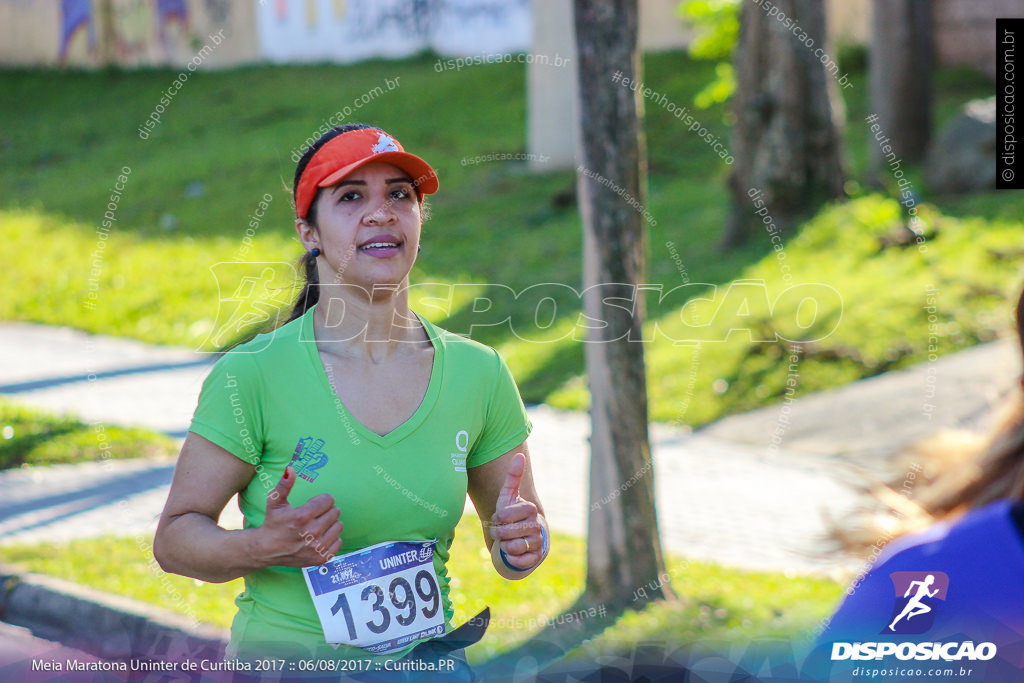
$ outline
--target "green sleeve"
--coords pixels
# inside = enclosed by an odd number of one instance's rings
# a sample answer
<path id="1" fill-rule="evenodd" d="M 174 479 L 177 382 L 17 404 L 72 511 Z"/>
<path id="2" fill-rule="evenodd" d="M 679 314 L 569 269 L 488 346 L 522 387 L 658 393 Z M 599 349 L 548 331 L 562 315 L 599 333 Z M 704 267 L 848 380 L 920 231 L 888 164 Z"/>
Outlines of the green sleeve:
<path id="1" fill-rule="evenodd" d="M 528 417 L 516 383 L 504 359 L 495 350 L 494 355 L 497 362 L 490 399 L 488 403 L 485 422 L 482 432 L 470 452 L 467 461 L 467 467 L 475 467 L 486 463 L 506 453 L 525 441 L 532 429 L 532 425 Z"/>
<path id="2" fill-rule="evenodd" d="M 253 465 L 259 464 L 264 450 L 261 376 L 252 354 L 248 353 L 229 352 L 219 359 L 204 382 L 191 425 L 190 431 L 209 440 L 244 461 Z"/>

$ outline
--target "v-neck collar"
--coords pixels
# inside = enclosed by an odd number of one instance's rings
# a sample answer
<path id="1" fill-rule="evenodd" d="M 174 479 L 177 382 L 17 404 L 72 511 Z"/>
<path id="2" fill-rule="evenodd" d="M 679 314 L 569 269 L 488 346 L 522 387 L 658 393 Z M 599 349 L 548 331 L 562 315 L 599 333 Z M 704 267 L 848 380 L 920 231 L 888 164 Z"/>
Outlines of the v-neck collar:
<path id="1" fill-rule="evenodd" d="M 443 344 L 436 328 L 416 312 L 412 311 L 423 327 L 434 350 L 430 377 L 426 391 L 419 405 L 412 415 L 397 427 L 386 434 L 381 435 L 366 427 L 354 417 L 340 399 L 331 384 L 317 348 L 314 326 L 315 304 L 302 317 L 299 339 L 307 349 L 308 357 L 313 371 L 318 377 L 318 381 L 330 400 L 336 405 L 341 422 L 348 421 L 353 431 L 369 441 L 383 447 L 390 446 L 399 442 L 417 429 L 433 409 L 440 391 L 444 360 Z"/>

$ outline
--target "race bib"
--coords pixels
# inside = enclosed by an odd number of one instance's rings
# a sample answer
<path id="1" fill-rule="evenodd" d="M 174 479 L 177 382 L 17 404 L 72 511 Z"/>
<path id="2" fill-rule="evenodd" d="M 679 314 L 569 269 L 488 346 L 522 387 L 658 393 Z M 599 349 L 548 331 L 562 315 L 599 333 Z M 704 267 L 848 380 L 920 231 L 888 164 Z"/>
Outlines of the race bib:
<path id="1" fill-rule="evenodd" d="M 433 555 L 437 540 L 386 542 L 336 557 L 323 565 L 303 568 L 303 573 L 328 644 L 355 646 L 377 655 L 398 651 L 413 641 L 445 634 L 445 627 L 440 588 L 433 565 Z"/>

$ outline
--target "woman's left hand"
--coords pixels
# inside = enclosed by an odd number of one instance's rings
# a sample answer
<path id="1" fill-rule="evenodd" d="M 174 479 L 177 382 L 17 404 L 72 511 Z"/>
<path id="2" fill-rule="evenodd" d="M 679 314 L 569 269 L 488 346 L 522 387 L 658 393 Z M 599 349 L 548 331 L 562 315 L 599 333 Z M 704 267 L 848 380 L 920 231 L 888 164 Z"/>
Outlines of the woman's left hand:
<path id="1" fill-rule="evenodd" d="M 531 569 L 541 563 L 543 550 L 542 521 L 536 504 L 521 497 L 519 491 L 526 464 L 525 454 L 517 453 L 509 464 L 504 483 L 498 496 L 495 512 L 491 518 L 490 535 L 505 553 L 508 563 L 520 570 Z"/>

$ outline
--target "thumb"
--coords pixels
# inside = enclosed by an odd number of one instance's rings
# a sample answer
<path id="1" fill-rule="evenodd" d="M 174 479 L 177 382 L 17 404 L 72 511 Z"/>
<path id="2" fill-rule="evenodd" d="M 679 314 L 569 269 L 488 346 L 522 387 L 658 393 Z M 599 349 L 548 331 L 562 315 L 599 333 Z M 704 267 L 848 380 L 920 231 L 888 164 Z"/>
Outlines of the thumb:
<path id="1" fill-rule="evenodd" d="M 519 497 L 519 489 L 525 470 L 526 459 L 524 454 L 520 453 L 516 453 L 510 461 L 504 483 L 499 493 L 497 504 L 497 509 L 501 509 L 515 502 Z"/>
<path id="2" fill-rule="evenodd" d="M 288 506 L 287 498 L 294 485 L 296 477 L 293 469 L 290 465 L 285 468 L 284 473 L 275 488 L 268 494 L 267 507 L 284 507 Z"/>

